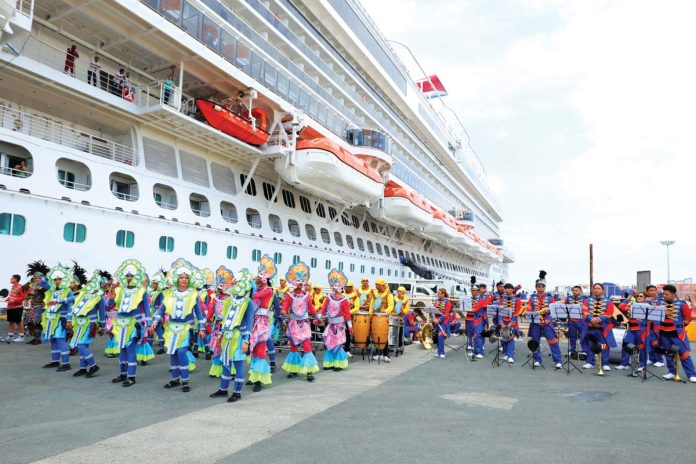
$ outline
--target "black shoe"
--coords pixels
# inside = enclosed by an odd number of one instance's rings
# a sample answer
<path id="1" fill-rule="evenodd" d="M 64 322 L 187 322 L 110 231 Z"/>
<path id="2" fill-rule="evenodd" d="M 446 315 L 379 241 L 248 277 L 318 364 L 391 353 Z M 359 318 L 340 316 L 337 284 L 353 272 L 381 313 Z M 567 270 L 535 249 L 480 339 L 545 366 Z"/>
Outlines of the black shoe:
<path id="1" fill-rule="evenodd" d="M 180 384 L 182 384 L 182 392 L 188 392 L 192 389 L 191 388 L 188 381 L 184 381 Z"/>
<path id="2" fill-rule="evenodd" d="M 209 395 L 211 398 L 228 397 L 228 391 L 219 389 L 215 392 Z"/>
<path id="3" fill-rule="evenodd" d="M 262 390 L 262 385 L 260 381 L 258 381 L 254 383 L 253 392 L 258 392 Z"/>
<path id="4" fill-rule="evenodd" d="M 207 360 L 211 360 L 212 356 L 212 353 L 208 352 L 206 352 L 205 355 L 205 359 Z"/>
<path id="5" fill-rule="evenodd" d="M 66 371 L 71 370 L 71 367 L 69 363 L 62 364 L 62 365 L 55 370 L 58 372 L 62 372 Z"/>
<path id="6" fill-rule="evenodd" d="M 254 381 L 253 383 L 251 380 L 247 380 L 249 381 L 246 381 L 245 385 L 249 386 L 254 385 Z"/>
<path id="7" fill-rule="evenodd" d="M 234 393 L 228 398 L 227 402 L 235 402 L 241 399 L 241 394 L 239 393 Z"/>
<path id="8" fill-rule="evenodd" d="M 140 365 L 143 366 L 149 365 L 148 364 L 148 362 L 146 361 L 141 361 Z"/>
<path id="9" fill-rule="evenodd" d="M 98 365 L 93 365 L 95 366 L 90 367 L 85 377 L 88 378 L 94 377 L 96 373 L 100 369 Z"/>
<path id="10" fill-rule="evenodd" d="M 117 377 L 112 379 L 111 382 L 114 383 L 121 383 L 127 380 L 127 376 L 124 374 L 122 374 Z"/>
<path id="11" fill-rule="evenodd" d="M 333 371 L 342 371 L 343 369 L 339 367 L 333 367 Z"/>
<path id="12" fill-rule="evenodd" d="M 77 377 L 86 375 L 87 371 L 86 369 L 81 368 L 72 375 L 75 377 Z"/>
<path id="13" fill-rule="evenodd" d="M 136 383 L 135 377 L 128 377 L 122 384 L 123 387 L 129 387 Z"/>
<path id="14" fill-rule="evenodd" d="M 180 386 L 181 386 L 181 381 L 177 379 L 178 380 L 172 380 L 163 386 L 163 388 L 168 389 L 174 388 Z"/>
<path id="15" fill-rule="evenodd" d="M 56 368 L 60 366 L 60 363 L 57 361 L 53 362 L 51 362 L 43 366 L 43 368 Z"/>
<path id="16" fill-rule="evenodd" d="M 195 358 L 199 358 L 199 354 L 197 351 L 192 353 Z"/>
<path id="17" fill-rule="evenodd" d="M 331 367 L 324 367 L 321 369 L 326 370 L 330 370 L 333 368 Z"/>
<path id="18" fill-rule="evenodd" d="M 294 378 L 295 378 L 299 375 L 296 373 L 289 373 L 288 375 L 287 373 L 287 378 L 291 379 Z"/>
<path id="19" fill-rule="evenodd" d="M 156 354 L 159 355 L 165 354 L 166 353 L 166 349 L 162 347 L 162 348 L 159 349 Z"/>
<path id="20" fill-rule="evenodd" d="M 309 382 L 313 382 L 315 379 L 314 375 L 312 374 L 307 374 L 307 381 Z"/>
<path id="21" fill-rule="evenodd" d="M 276 364 L 275 362 L 271 362 L 270 365 L 270 371 L 271 373 L 275 373 L 276 369 Z"/>

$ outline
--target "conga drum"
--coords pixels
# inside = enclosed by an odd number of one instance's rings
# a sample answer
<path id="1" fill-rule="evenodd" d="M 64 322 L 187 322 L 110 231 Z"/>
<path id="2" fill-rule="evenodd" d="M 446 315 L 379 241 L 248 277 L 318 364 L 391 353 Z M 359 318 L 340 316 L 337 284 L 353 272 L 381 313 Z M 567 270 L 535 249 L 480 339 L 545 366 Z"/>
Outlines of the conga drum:
<path id="1" fill-rule="evenodd" d="M 359 311 L 355 313 L 353 320 L 353 330 L 354 346 L 357 348 L 365 348 L 367 345 L 367 341 L 370 330 L 370 314 L 366 311 Z"/>
<path id="2" fill-rule="evenodd" d="M 387 345 L 389 330 L 389 318 L 388 314 L 382 313 L 374 313 L 372 317 L 371 326 L 372 341 L 375 348 L 382 349 Z"/>

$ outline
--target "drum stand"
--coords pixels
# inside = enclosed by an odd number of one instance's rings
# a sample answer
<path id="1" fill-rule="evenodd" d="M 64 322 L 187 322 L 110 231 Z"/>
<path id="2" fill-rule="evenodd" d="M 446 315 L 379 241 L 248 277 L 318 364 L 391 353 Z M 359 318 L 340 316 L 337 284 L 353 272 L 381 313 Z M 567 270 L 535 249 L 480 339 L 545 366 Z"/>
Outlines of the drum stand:
<path id="1" fill-rule="evenodd" d="M 501 360 L 501 356 L 500 356 L 502 352 L 501 347 L 501 341 L 499 337 L 498 337 L 497 341 L 497 345 L 496 354 L 494 358 L 491 363 L 492 368 L 493 367 L 498 367 L 504 363 L 508 365 L 507 366 L 511 368 L 513 366 L 507 361 L 506 357 L 505 361 Z"/>

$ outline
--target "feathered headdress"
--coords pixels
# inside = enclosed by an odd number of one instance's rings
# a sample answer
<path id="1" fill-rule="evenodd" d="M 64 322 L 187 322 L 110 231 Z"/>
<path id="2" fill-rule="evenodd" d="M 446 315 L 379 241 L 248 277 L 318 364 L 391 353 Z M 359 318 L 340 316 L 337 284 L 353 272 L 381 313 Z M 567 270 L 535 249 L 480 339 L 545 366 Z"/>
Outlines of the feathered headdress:
<path id="1" fill-rule="evenodd" d="M 27 265 L 27 274 L 26 272 L 27 277 L 45 277 L 49 273 L 50 269 L 43 261 L 37 260 Z"/>
<path id="2" fill-rule="evenodd" d="M 310 269 L 304 262 L 300 262 L 296 264 L 291 266 L 286 274 L 286 278 L 288 282 L 295 286 L 307 283 L 310 277 Z"/>
<path id="3" fill-rule="evenodd" d="M 158 286 L 156 291 L 162 291 L 168 287 L 168 281 L 165 274 L 166 272 L 164 269 L 160 268 L 152 277 L 150 280 L 150 288 L 152 288 L 152 285 L 156 283 Z"/>
<path id="4" fill-rule="evenodd" d="M 540 270 L 539 273 L 539 278 L 536 280 L 535 285 L 542 284 L 545 286 L 546 286 L 546 282 L 545 277 L 546 279 L 547 272 L 543 270 Z"/>
<path id="5" fill-rule="evenodd" d="M 97 293 L 101 291 L 101 287 L 102 279 L 101 272 L 99 269 L 95 269 L 92 273 L 90 278 L 85 285 L 84 288 L 88 293 Z"/>
<path id="6" fill-rule="evenodd" d="M 101 284 L 111 282 L 113 278 L 111 274 L 107 271 L 105 270 L 101 270 L 100 269 L 99 274 L 101 278 Z"/>
<path id="7" fill-rule="evenodd" d="M 212 270 L 208 268 L 203 268 L 203 272 L 205 276 L 205 285 L 208 286 L 213 286 L 215 283 L 215 275 Z"/>
<path id="8" fill-rule="evenodd" d="M 216 271 L 215 276 L 215 284 L 217 288 L 226 291 L 234 284 L 234 275 L 232 271 L 224 266 L 220 266 Z"/>
<path id="9" fill-rule="evenodd" d="M 261 258 L 257 271 L 257 276 L 261 281 L 265 281 L 265 283 L 269 283 L 272 278 L 277 274 L 277 269 L 273 260 L 268 254 L 264 254 Z"/>
<path id="10" fill-rule="evenodd" d="M 50 269 L 47 275 L 48 278 L 51 282 L 51 287 L 55 290 L 59 290 L 55 286 L 54 279 L 61 279 L 61 288 L 67 287 L 72 279 L 72 272 L 70 268 L 59 263 L 58 265 Z"/>
<path id="11" fill-rule="evenodd" d="M 341 292 L 343 289 L 347 281 L 347 279 L 344 273 L 336 269 L 332 269 L 328 276 L 329 287 L 330 285 L 331 289 L 337 292 Z"/>
<path id="12" fill-rule="evenodd" d="M 133 276 L 130 285 L 136 287 L 141 287 L 145 281 L 146 275 L 146 271 L 143 265 L 138 260 L 132 259 L 128 259 L 120 264 L 115 274 L 115 279 L 119 282 L 120 286 L 124 288 L 129 286 L 127 279 L 127 276 Z"/>
<path id="13" fill-rule="evenodd" d="M 194 269 L 192 279 L 193 283 L 193 287 L 197 289 L 202 289 L 205 285 L 206 280 L 206 276 L 204 271 L 200 269 Z"/>
<path id="14" fill-rule="evenodd" d="M 175 261 L 172 264 L 169 271 L 168 276 L 174 286 L 178 285 L 178 280 L 181 275 L 186 274 L 189 276 L 189 288 L 195 288 L 195 274 L 194 274 L 197 269 L 188 261 L 182 258 L 180 258 Z"/>
<path id="15" fill-rule="evenodd" d="M 75 261 L 73 259 L 73 265 L 72 270 L 73 276 L 72 281 L 81 287 L 85 285 L 87 282 L 86 270 L 82 267 Z"/>
<path id="16" fill-rule="evenodd" d="M 251 274 L 246 267 L 238 272 L 236 277 L 236 281 L 229 291 L 230 294 L 237 296 L 246 296 L 251 291 L 252 287 L 252 278 Z"/>

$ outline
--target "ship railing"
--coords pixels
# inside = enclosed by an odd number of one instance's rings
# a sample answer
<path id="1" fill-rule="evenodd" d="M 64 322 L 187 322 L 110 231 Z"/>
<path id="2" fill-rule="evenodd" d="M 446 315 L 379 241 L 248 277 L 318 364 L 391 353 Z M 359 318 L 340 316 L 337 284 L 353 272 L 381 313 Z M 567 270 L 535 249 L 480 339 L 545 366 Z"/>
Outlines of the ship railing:
<path id="1" fill-rule="evenodd" d="M 64 180 L 59 180 L 60 183 L 65 187 L 73 190 L 82 191 L 87 191 L 91 189 L 91 184 L 85 184 L 77 182 Z"/>
<path id="2" fill-rule="evenodd" d="M 192 208 L 192 212 L 196 215 L 202 217 L 209 217 L 210 215 L 210 211 L 208 210 L 198 209 Z"/>
<path id="3" fill-rule="evenodd" d="M 160 80 L 158 81 L 152 82 L 142 87 L 142 95 L 139 103 L 141 107 L 148 108 L 162 106 L 168 106 L 178 110 L 181 99 L 181 93 L 179 88 L 171 82 Z"/>
<path id="4" fill-rule="evenodd" d="M 135 194 L 121 193 L 123 192 L 113 191 L 112 189 L 112 194 L 118 199 L 132 202 L 137 201 L 139 197 L 139 195 Z"/>
<path id="5" fill-rule="evenodd" d="M 34 115 L 0 104 L 0 127 L 32 136 L 104 158 L 130 165 L 137 165 L 138 161 L 132 147 L 123 145 L 80 131 L 70 128 L 62 124 L 49 119 Z"/>
<path id="6" fill-rule="evenodd" d="M 169 210 L 176 210 L 178 206 L 176 204 L 172 204 L 159 201 L 160 202 L 156 202 L 158 206 L 164 209 Z"/>
<path id="7" fill-rule="evenodd" d="M 13 168 L 7 167 L 0 167 L 0 174 L 15 177 L 20 177 L 24 178 L 32 176 L 32 171 Z"/>

